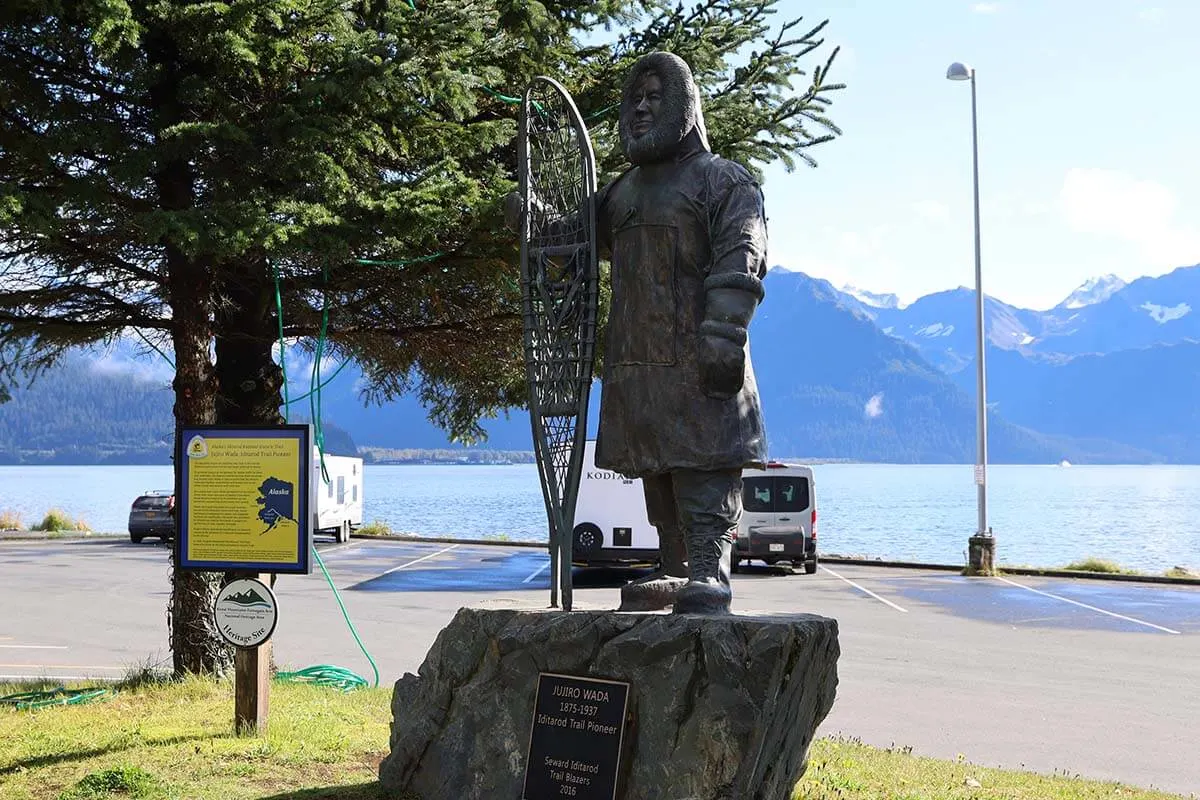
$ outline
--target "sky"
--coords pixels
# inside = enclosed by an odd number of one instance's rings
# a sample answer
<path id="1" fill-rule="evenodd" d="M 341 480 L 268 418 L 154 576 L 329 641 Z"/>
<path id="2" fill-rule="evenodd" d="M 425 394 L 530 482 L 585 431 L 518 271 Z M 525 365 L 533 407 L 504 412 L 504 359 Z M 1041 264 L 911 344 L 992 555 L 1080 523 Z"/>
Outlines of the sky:
<path id="1" fill-rule="evenodd" d="M 970 84 L 945 79 L 947 66 L 959 60 L 976 68 L 980 171 L 982 265 L 984 293 L 1024 308 L 1049 309 L 1089 278 L 1112 273 L 1128 281 L 1200 262 L 1200 159 L 1195 154 L 1200 126 L 1200 60 L 1194 57 L 1194 31 L 1200 28 L 1200 4 L 1192 0 L 816 0 L 780 0 L 778 19 L 829 20 L 820 59 L 841 46 L 829 78 L 848 85 L 833 96 L 830 116 L 844 135 L 811 151 L 819 168 L 769 166 L 764 178 L 770 263 L 871 291 L 896 293 L 904 303 L 936 291 L 974 285 Z"/>

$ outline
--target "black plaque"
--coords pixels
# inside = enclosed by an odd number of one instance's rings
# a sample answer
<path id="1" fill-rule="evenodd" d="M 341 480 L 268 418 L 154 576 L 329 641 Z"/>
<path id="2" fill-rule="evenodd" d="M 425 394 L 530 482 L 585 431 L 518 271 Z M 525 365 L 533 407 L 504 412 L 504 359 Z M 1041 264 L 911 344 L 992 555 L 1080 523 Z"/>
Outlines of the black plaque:
<path id="1" fill-rule="evenodd" d="M 541 672 L 538 683 L 522 800 L 560 800 L 565 797 L 580 800 L 615 800 L 619 762 L 624 733 L 629 683 Z"/>

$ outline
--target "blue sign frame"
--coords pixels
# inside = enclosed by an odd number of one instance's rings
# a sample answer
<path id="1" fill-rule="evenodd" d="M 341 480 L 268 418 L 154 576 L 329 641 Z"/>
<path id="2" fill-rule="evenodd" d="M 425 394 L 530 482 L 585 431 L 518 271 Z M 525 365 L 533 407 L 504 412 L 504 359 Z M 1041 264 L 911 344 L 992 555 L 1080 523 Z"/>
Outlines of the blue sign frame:
<path id="1" fill-rule="evenodd" d="M 275 426 L 226 425 L 182 426 L 177 428 L 174 454 L 175 488 L 175 563 L 177 568 L 194 571 L 234 571 L 285 574 L 312 574 L 313 512 L 316 508 L 312 426 L 308 424 L 287 424 Z M 254 492 L 263 508 L 256 517 L 270 526 L 258 536 L 269 533 L 283 518 L 295 524 L 295 554 L 280 558 L 278 550 L 260 550 L 254 558 L 256 541 L 244 538 L 238 544 L 227 530 L 218 530 L 214 520 L 240 514 L 243 523 L 249 515 L 241 509 L 232 510 L 212 500 L 216 494 L 226 495 L 234 485 L 243 494 Z M 238 451 L 223 455 L 222 461 L 237 469 L 220 478 L 220 491 L 202 490 L 197 484 L 200 478 L 191 462 L 208 457 L 208 442 L 219 442 L 223 452 L 232 441 L 240 444 Z M 278 455 L 253 454 L 255 444 L 266 447 L 281 439 L 294 440 L 298 443 L 299 457 L 293 473 L 290 467 L 285 476 L 296 480 L 284 482 L 278 478 L 261 476 L 262 463 L 280 464 Z M 290 487 L 290 502 L 294 507 L 295 519 L 284 514 L 268 515 L 274 510 L 265 494 L 288 494 L 288 488 L 263 490 L 273 480 L 281 487 Z M 195 524 L 190 517 L 194 501 L 202 504 L 207 512 L 218 511 L 215 518 L 204 525 Z M 190 555 L 199 546 L 204 549 L 204 557 Z M 221 473 L 210 468 L 204 471 L 217 476 Z M 288 537 L 286 550 L 290 551 L 292 539 Z"/>

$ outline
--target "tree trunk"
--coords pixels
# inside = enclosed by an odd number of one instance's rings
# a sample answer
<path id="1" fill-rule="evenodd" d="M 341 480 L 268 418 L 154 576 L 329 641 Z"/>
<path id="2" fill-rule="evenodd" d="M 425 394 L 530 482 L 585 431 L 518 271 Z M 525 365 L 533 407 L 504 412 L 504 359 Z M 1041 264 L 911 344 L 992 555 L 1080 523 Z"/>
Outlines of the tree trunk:
<path id="1" fill-rule="evenodd" d="M 209 318 L 211 283 L 206 270 L 179 257 L 178 268 L 171 269 L 170 288 L 174 319 L 173 341 L 176 361 L 175 390 L 175 418 L 177 425 L 203 425 L 216 423 L 217 384 L 210 356 L 211 328 Z M 219 636 L 211 610 L 222 583 L 222 573 L 184 571 L 173 566 L 171 599 L 168 615 L 174 673 L 178 676 L 191 673 L 224 675 L 233 666 L 233 649 Z M 181 465 L 176 464 L 176 495 L 180 490 Z"/>
<path id="2" fill-rule="evenodd" d="M 158 78 L 149 88 L 152 127 L 162 159 L 153 174 L 159 209 L 177 216 L 160 239 L 165 252 L 167 300 L 172 310 L 172 337 L 176 363 L 174 416 L 177 426 L 214 424 L 217 387 L 211 359 L 212 263 L 182 245 L 194 240 L 178 231 L 197 224 L 189 215 L 196 203 L 196 180 L 187 152 L 178 152 L 175 138 L 167 133 L 179 122 L 191 118 L 192 112 L 185 107 L 181 85 L 184 77 L 195 73 L 167 30 L 153 26 L 144 34 L 144 46 L 150 62 L 158 66 Z M 168 610 L 168 632 L 175 676 L 191 673 L 224 675 L 232 667 L 233 649 L 219 636 L 211 609 L 221 585 L 222 574 L 186 571 L 176 567 L 172 550 L 171 595 Z M 175 464 L 175 491 L 178 498 L 182 464 Z"/>
<path id="3" fill-rule="evenodd" d="M 216 372 L 219 388 L 215 413 L 219 423 L 272 426 L 287 422 L 280 411 L 283 381 L 281 368 L 273 359 L 273 346 L 278 340 L 278 325 L 275 309 L 274 289 L 268 264 L 262 260 L 239 270 L 225 281 L 215 310 L 216 328 Z"/>
<path id="4" fill-rule="evenodd" d="M 275 313 L 274 287 L 268 264 L 264 261 L 226 268 L 215 308 L 215 371 L 219 388 L 215 406 L 217 423 L 274 427 L 287 421 L 280 412 L 283 369 L 273 360 L 272 348 L 278 337 L 278 318 Z M 276 670 L 273 648 L 268 648 L 269 670 L 273 675 Z M 237 575 L 231 573 L 226 577 L 260 577 L 256 574 Z M 272 573 L 270 583 L 273 588 L 277 577 Z"/>

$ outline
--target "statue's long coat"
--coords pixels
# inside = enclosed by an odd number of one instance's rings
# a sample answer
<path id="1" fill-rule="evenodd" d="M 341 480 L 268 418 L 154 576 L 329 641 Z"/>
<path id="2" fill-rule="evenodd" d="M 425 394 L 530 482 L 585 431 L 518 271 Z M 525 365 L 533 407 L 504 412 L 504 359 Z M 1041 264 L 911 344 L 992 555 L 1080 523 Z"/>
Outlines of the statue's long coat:
<path id="1" fill-rule="evenodd" d="M 745 347 L 745 380 L 739 393 L 726 400 L 707 396 L 701 388 L 697 358 L 700 325 L 705 319 L 705 279 L 712 274 L 736 272 L 761 280 L 766 274 L 766 231 L 761 190 L 746 168 L 709 152 L 698 101 L 673 159 L 633 167 L 603 189 L 598 198 L 597 215 L 601 252 L 611 260 L 612 306 L 607 324 L 596 465 L 634 478 L 684 469 L 713 470 L 765 465 L 766 447 L 763 418 L 747 340 Z"/>

